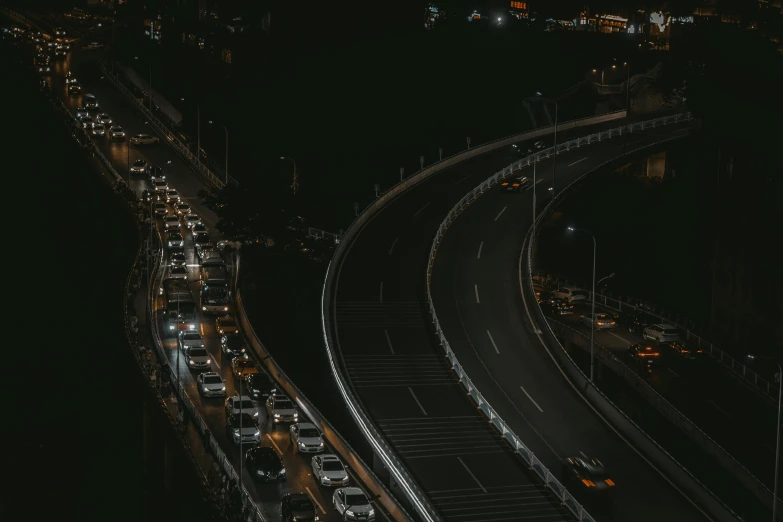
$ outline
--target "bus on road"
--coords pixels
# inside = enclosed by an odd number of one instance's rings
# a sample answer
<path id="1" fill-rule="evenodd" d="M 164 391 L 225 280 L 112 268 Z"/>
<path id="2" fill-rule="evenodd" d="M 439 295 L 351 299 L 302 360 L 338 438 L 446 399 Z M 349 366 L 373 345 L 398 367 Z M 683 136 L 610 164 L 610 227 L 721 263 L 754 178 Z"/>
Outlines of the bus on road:
<path id="1" fill-rule="evenodd" d="M 229 310 L 229 297 L 230 297 L 227 272 L 224 267 L 218 266 L 202 268 L 202 287 L 200 293 L 201 311 L 213 314 L 226 314 Z"/>

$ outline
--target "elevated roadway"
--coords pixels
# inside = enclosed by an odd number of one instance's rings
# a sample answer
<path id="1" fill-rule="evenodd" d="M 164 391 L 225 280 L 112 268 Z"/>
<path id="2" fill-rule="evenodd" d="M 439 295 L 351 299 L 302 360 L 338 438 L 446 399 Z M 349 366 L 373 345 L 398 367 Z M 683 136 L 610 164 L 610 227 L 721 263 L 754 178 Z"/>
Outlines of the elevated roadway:
<path id="1" fill-rule="evenodd" d="M 391 202 L 360 231 L 337 269 L 331 305 L 336 346 L 344 373 L 368 413 L 445 520 L 507 520 L 567 518 L 533 475 L 500 439 L 464 393 L 431 332 L 425 294 L 425 274 L 431 242 L 444 216 L 461 197 L 491 174 L 517 159 L 508 147 L 463 162 L 430 177 Z M 643 497 L 641 486 L 631 500 L 618 504 L 626 519 L 660 520 L 662 515 L 673 520 L 701 520 L 702 514 L 652 470 L 641 470 L 650 505 L 665 503 L 644 519 L 634 501 Z M 565 439 L 583 429 L 590 444 L 569 448 L 576 453 L 595 450 L 590 443 L 610 448 L 620 444 L 611 431 L 597 422 L 584 404 L 570 396 L 566 415 L 559 415 L 555 402 L 544 402 L 553 419 L 547 429 Z M 617 139 L 585 147 L 558 156 L 557 186 L 595 165 L 617 154 L 624 141 Z M 523 216 L 522 205 L 509 205 L 490 218 L 496 228 L 519 228 L 521 232 L 533 209 Z M 627 144 L 631 147 L 688 133 L 688 126 L 678 125 L 631 135 Z M 548 196 L 551 183 L 551 162 L 539 162 L 541 202 Z M 559 133 L 559 141 L 595 132 L 594 127 Z M 501 337 L 506 355 L 504 369 L 514 373 L 510 351 Z M 464 255 L 478 257 L 479 243 L 465 247 Z M 490 264 L 487 277 L 503 277 L 504 271 Z M 485 330 L 481 344 L 498 356 Z M 484 247 L 493 250 L 502 247 L 488 238 Z M 559 381 L 560 394 L 568 395 L 565 384 Z M 507 201 L 518 201 L 526 195 L 514 194 Z M 523 400 L 535 407 L 525 395 L 511 403 Z M 532 428 L 530 439 L 540 438 Z M 617 127 L 616 121 L 602 126 Z M 571 420 L 572 409 L 579 421 Z M 470 282 L 464 273 L 462 283 Z"/>
<path id="2" fill-rule="evenodd" d="M 286 425 L 278 428 L 268 421 L 263 403 L 261 403 L 260 429 L 262 433 L 261 444 L 272 447 L 282 458 L 287 471 L 287 481 L 280 484 L 257 484 L 245 469 L 243 480 L 265 519 L 271 521 L 281 519 L 280 500 L 283 494 L 296 491 L 308 494 L 313 500 L 321 520 L 335 522 L 341 519 L 332 506 L 331 497 L 332 489 L 320 486 L 312 477 L 309 457 L 293 453 Z M 214 213 L 203 205 L 197 197 L 199 190 L 209 188 L 172 149 L 163 144 L 145 147 L 130 146 L 127 140 L 120 142 L 110 142 L 96 135 L 93 140 L 118 173 L 124 176 L 130 187 L 138 194 L 150 187 L 145 176 L 129 175 L 128 165 L 141 158 L 153 165 L 163 167 L 170 187 L 177 190 L 207 225 L 211 239 L 216 243 L 220 238 L 215 226 L 218 219 Z M 134 111 L 127 100 L 101 74 L 99 66 L 102 52 L 74 51 L 63 62 L 55 62 L 54 71 L 50 77 L 53 90 L 73 113 L 82 101 L 82 96 L 69 96 L 64 81 L 65 73 L 70 70 L 83 86 L 84 92 L 94 94 L 99 101 L 101 111 L 109 114 L 115 123 L 123 127 L 127 136 L 142 133 L 155 134 Z M 168 361 L 174 375 L 179 375 L 185 389 L 223 451 L 238 470 L 240 454 L 239 448 L 228 440 L 225 427 L 225 414 L 222 398 L 202 398 L 196 387 L 196 374 L 187 369 L 185 357 L 179 356 L 176 341 L 161 330 L 164 345 L 167 350 Z M 236 393 L 235 381 L 232 376 L 230 360 L 222 354 L 213 316 L 199 315 L 199 327 L 212 360 L 211 371 L 219 372 L 226 382 L 227 397 Z M 198 302 L 198 265 L 189 231 L 181 226 L 180 231 L 184 237 L 190 284 L 194 298 Z M 90 173 L 75 173 L 64 166 L 63 175 L 94 175 Z M 156 301 L 155 319 L 160 322 L 160 299 Z M 387 520 L 382 509 L 375 509 L 379 520 Z M 352 485 L 362 486 L 352 474 Z M 154 226 L 161 227 L 163 222 L 156 218 Z M 327 378 L 324 385 L 332 385 Z M 29 60 L 32 64 L 32 48 Z"/>

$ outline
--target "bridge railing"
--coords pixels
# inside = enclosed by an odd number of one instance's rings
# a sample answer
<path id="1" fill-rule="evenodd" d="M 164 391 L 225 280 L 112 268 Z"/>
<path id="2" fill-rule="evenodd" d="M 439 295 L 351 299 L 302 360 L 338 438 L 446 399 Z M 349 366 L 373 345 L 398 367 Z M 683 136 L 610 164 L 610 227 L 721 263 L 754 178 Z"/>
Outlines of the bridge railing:
<path id="1" fill-rule="evenodd" d="M 754 387 L 758 392 L 771 401 L 777 401 L 780 385 L 762 377 L 758 373 L 702 337 L 693 332 L 693 326 L 689 321 L 671 312 L 661 309 L 657 309 L 647 304 L 636 301 L 623 300 L 621 296 L 611 297 L 597 292 L 596 302 L 608 309 L 620 312 L 637 311 L 659 319 L 661 323 L 671 324 L 684 332 L 687 340 L 691 340 L 717 363 L 731 372 L 738 378 L 749 385 Z M 548 276 L 539 271 L 536 277 L 538 281 L 545 281 L 558 286 L 573 286 L 587 293 L 588 299 L 592 299 L 592 292 L 588 289 L 583 289 L 567 280 L 554 276 Z"/>
<path id="2" fill-rule="evenodd" d="M 198 173 L 209 183 L 213 186 L 219 189 L 225 187 L 225 180 L 216 175 L 194 154 L 187 147 L 166 124 L 150 112 L 149 108 L 123 83 L 119 75 L 107 67 L 105 63 L 101 61 L 101 69 L 104 74 L 126 97 L 134 107 L 137 110 L 143 115 L 145 119 L 181 157 L 187 161 L 194 170 Z"/>
<path id="3" fill-rule="evenodd" d="M 486 400 L 467 375 L 459 362 L 441 328 L 437 315 L 431 293 L 432 271 L 440 242 L 447 230 L 460 214 L 480 196 L 499 182 L 521 168 L 545 159 L 555 154 L 555 145 L 515 162 L 491 176 L 465 195 L 449 212 L 439 227 L 432 244 L 426 274 L 426 290 L 428 305 L 437 336 L 454 371 L 472 399 L 501 435 L 517 453 L 543 481 L 553 494 L 581 521 L 590 521 L 594 520 L 578 502 L 513 431 Z M 579 147 L 602 141 L 626 133 L 667 124 L 690 120 L 690 113 L 681 113 L 624 125 L 590 134 L 556 145 L 557 154 Z"/>
<path id="4" fill-rule="evenodd" d="M 376 454 L 394 478 L 417 513 L 427 522 L 440 521 L 440 517 L 421 488 L 405 467 L 391 445 L 377 428 L 354 391 L 350 382 L 343 374 L 343 367 L 333 340 L 332 293 L 339 269 L 353 242 L 373 217 L 392 201 L 429 177 L 470 158 L 522 141 L 554 133 L 554 127 L 550 126 L 500 139 L 468 149 L 430 165 L 390 188 L 363 210 L 351 224 L 339 242 L 328 267 L 322 291 L 322 326 L 324 342 L 333 376 L 349 411 Z M 557 125 L 560 131 L 621 119 L 626 116 L 625 110 L 613 113 L 567 122 Z"/>

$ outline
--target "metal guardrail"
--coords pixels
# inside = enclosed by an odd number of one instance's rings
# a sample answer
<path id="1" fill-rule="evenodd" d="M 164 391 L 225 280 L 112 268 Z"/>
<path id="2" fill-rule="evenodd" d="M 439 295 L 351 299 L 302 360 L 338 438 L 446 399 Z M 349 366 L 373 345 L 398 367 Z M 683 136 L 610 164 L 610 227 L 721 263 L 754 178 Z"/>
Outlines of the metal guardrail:
<path id="1" fill-rule="evenodd" d="M 704 350 L 718 363 L 746 383 L 754 387 L 765 397 L 771 401 L 776 402 L 780 386 L 762 377 L 745 365 L 711 343 L 693 332 L 692 327 L 681 318 L 671 313 L 665 315 L 663 310 L 659 313 L 652 307 L 642 303 L 632 304 L 619 298 L 614 298 L 597 292 L 596 302 L 609 309 L 617 311 L 634 310 L 660 319 L 662 323 L 672 324 L 685 332 L 687 340 L 694 339 L 698 347 Z M 567 280 L 549 276 L 545 279 L 561 286 L 567 285 Z M 588 293 L 588 299 L 592 299 L 590 290 L 583 289 L 574 284 L 569 284 Z"/>
<path id="2" fill-rule="evenodd" d="M 334 379 L 352 416 L 377 455 L 399 485 L 417 513 L 427 522 L 433 522 L 442 520 L 416 481 L 410 474 L 386 439 L 380 432 L 353 391 L 349 380 L 343 376 L 337 354 L 332 344 L 331 306 L 332 294 L 332 286 L 343 257 L 349 251 L 351 243 L 372 218 L 387 204 L 429 177 L 467 159 L 522 141 L 549 134 L 554 131 L 554 127 L 547 127 L 499 139 L 458 153 L 433 164 L 395 185 L 365 208 L 349 226 L 336 248 L 328 268 L 322 291 L 322 327 L 325 347 Z M 560 131 L 578 127 L 592 125 L 625 117 L 625 112 L 621 111 L 600 116 L 571 121 L 558 125 Z"/>
<path id="3" fill-rule="evenodd" d="M 450 211 L 439 227 L 432 244 L 426 274 L 426 291 L 429 308 L 436 334 L 454 371 L 470 396 L 502 436 L 567 508 L 581 521 L 590 521 L 594 520 L 567 490 L 509 427 L 485 399 L 469 378 L 460 364 L 441 328 L 437 315 L 431 293 L 431 285 L 432 271 L 440 242 L 446 231 L 461 213 L 480 196 L 499 182 L 514 172 L 555 154 L 555 150 L 560 153 L 585 145 L 637 130 L 690 119 L 690 113 L 684 113 L 651 120 L 629 124 L 591 134 L 559 144 L 524 158 L 513 163 L 484 181 L 463 197 Z"/>
<path id="4" fill-rule="evenodd" d="M 392 519 L 398 522 L 409 522 L 413 520 L 388 489 L 332 425 L 315 407 L 289 378 L 268 352 L 252 326 L 242 303 L 241 295 L 237 290 L 237 302 L 238 318 L 243 330 L 250 341 L 249 345 L 253 347 L 257 360 L 266 367 L 269 373 L 279 384 L 285 395 L 295 401 L 310 420 L 318 426 L 332 449 L 340 456 L 347 466 L 378 499 L 379 503 L 385 508 Z"/>
<path id="5" fill-rule="evenodd" d="M 128 99 L 134 107 L 144 116 L 147 121 L 164 139 L 177 153 L 185 159 L 196 172 L 203 176 L 205 180 L 218 189 L 225 187 L 225 181 L 219 178 L 190 151 L 169 128 L 154 115 L 150 111 L 134 94 L 131 90 L 126 87 L 118 75 L 106 67 L 105 63 L 101 62 L 101 69 L 105 76 L 111 80 L 115 85 Z"/>

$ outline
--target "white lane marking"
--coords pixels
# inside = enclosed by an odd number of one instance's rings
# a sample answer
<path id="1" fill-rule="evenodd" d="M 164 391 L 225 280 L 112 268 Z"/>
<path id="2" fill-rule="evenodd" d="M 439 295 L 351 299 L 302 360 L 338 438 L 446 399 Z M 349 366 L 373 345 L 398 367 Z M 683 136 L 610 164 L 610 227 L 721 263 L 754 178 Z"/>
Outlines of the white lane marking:
<path id="1" fill-rule="evenodd" d="M 568 165 L 568 167 L 574 166 L 575 165 L 587 159 L 588 159 L 588 157 L 584 157 L 584 158 L 578 160 Z"/>
<path id="2" fill-rule="evenodd" d="M 731 418 L 731 417 L 726 411 L 719 407 L 716 403 L 711 400 L 707 401 L 712 404 L 714 407 L 720 411 L 729 418 Z"/>
<path id="3" fill-rule="evenodd" d="M 455 182 L 455 184 L 458 184 L 464 181 L 470 177 L 470 175 L 468 175 Z"/>
<path id="4" fill-rule="evenodd" d="M 389 347 L 392 354 L 393 355 L 395 354 L 390 338 L 390 337 L 387 330 L 384 330 L 387 342 Z"/>
<path id="5" fill-rule="evenodd" d="M 670 368 L 667 370 L 675 376 L 679 378 L 680 377 L 679 374 L 678 374 Z"/>
<path id="6" fill-rule="evenodd" d="M 268 435 L 270 441 L 280 456 L 282 457 L 283 453 L 277 445 L 271 436 L 272 435 L 267 434 L 267 437 Z"/>
<path id="7" fill-rule="evenodd" d="M 391 257 L 394 248 L 399 239 L 399 237 L 395 238 L 389 250 L 389 254 Z"/>
<path id="8" fill-rule="evenodd" d="M 411 387 L 407 387 L 411 395 L 421 410 L 424 415 L 427 416 L 427 413 L 418 399 Z"/>
<path id="9" fill-rule="evenodd" d="M 500 354 L 499 350 L 489 330 L 486 330 L 487 334 L 495 350 L 498 355 Z"/>
<path id="10" fill-rule="evenodd" d="M 478 290 L 477 284 L 474 284 L 475 295 L 477 304 L 480 304 L 480 302 Z"/>
<path id="11" fill-rule="evenodd" d="M 428 206 L 429 206 L 430 202 L 427 203 L 417 211 L 415 212 L 413 216 L 416 217 Z"/>
<path id="12" fill-rule="evenodd" d="M 609 334 L 627 343 L 632 344 L 631 341 L 627 340 L 611 331 L 608 331 Z"/>
<path id="13" fill-rule="evenodd" d="M 325 510 L 312 493 L 309 487 L 305 486 L 305 488 L 312 501 L 315 503 L 324 515 L 327 514 Z"/>
<path id="14" fill-rule="evenodd" d="M 584 452 L 580 450 L 579 452 L 584 458 L 589 460 L 589 458 Z"/>
<path id="15" fill-rule="evenodd" d="M 478 250 L 477 259 L 480 259 L 483 246 L 483 241 L 481 241 Z"/>
<path id="16" fill-rule="evenodd" d="M 500 217 L 505 211 L 507 208 L 508 207 L 504 207 L 499 213 L 496 217 L 494 221 L 497 221 Z"/>
<path id="17" fill-rule="evenodd" d="M 520 388 L 541 413 L 543 413 L 543 410 L 538 404 L 532 397 L 525 389 L 524 387 L 520 385 Z"/>
<path id="18" fill-rule="evenodd" d="M 383 282 L 381 282 L 380 285 L 380 301 L 382 304 L 383 300 Z"/>
<path id="19" fill-rule="evenodd" d="M 458 456 L 457 458 L 467 472 L 473 479 L 480 488 L 486 495 L 487 491 L 484 486 L 483 486 L 472 472 L 467 466 L 464 462 L 461 457 Z"/>

